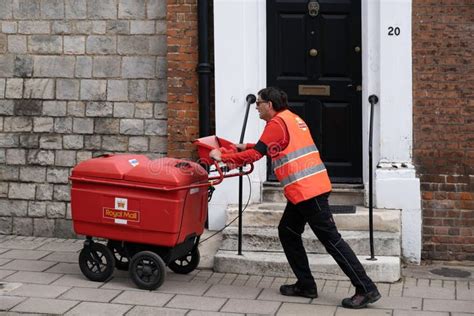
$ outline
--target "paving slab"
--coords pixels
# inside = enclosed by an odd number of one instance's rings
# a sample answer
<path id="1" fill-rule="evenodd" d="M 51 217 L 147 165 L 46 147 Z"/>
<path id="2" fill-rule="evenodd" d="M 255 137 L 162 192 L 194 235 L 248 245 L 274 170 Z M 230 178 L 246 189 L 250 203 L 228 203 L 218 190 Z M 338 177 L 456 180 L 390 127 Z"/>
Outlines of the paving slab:
<path id="1" fill-rule="evenodd" d="M 110 316 L 123 315 L 129 310 L 134 307 L 130 305 L 112 304 L 108 303 L 86 302 L 82 302 L 69 311 L 64 315 L 73 316 L 89 315 L 106 316 Z"/>
<path id="2" fill-rule="evenodd" d="M 6 281 L 13 282 L 31 283 L 36 284 L 49 284 L 60 278 L 62 274 L 51 273 L 37 272 L 23 271 L 19 271 L 5 278 Z"/>
<path id="3" fill-rule="evenodd" d="M 218 275 L 214 275 L 207 279 L 208 280 L 202 281 L 208 284 L 219 284 L 221 283 L 223 279 L 223 275 L 219 275 L 221 274 L 219 272 Z"/>
<path id="4" fill-rule="evenodd" d="M 228 285 L 224 285 L 218 284 L 219 285 L 214 285 L 206 292 L 205 296 L 217 297 L 228 298 L 251 299 L 255 299 L 260 293 L 262 289 L 256 288 L 250 288 L 239 286 Z"/>
<path id="5" fill-rule="evenodd" d="M 398 282 L 390 285 L 389 296 L 400 297 L 402 296 L 403 292 L 403 284 L 402 282 Z"/>
<path id="6" fill-rule="evenodd" d="M 184 295 L 177 295 L 171 299 L 171 301 L 166 304 L 166 307 L 175 308 L 180 308 L 193 310 L 210 311 L 218 311 L 225 304 L 227 300 L 226 298 L 207 297 Z"/>
<path id="7" fill-rule="evenodd" d="M 257 298 L 258 300 L 277 301 L 281 302 L 298 303 L 310 303 L 312 299 L 303 297 L 288 296 L 285 296 L 281 295 L 277 289 L 269 288 L 271 289 L 263 289 L 261 293 L 259 294 Z"/>
<path id="8" fill-rule="evenodd" d="M 203 295 L 209 288 L 212 284 L 200 283 L 185 282 L 169 281 L 165 281 L 163 285 L 156 292 L 165 293 L 179 294 L 188 295 Z"/>
<path id="9" fill-rule="evenodd" d="M 404 270 L 403 274 L 407 277 L 411 277 L 417 279 L 431 279 L 446 280 L 469 281 L 474 281 L 474 265 L 469 266 L 467 265 L 463 266 L 440 263 L 435 262 L 435 263 L 428 265 L 408 265 Z M 450 276 L 449 277 L 432 273 L 434 271 L 443 269 L 452 269 L 461 270 L 465 272 L 469 272 L 471 274 L 462 278 Z"/>
<path id="10" fill-rule="evenodd" d="M 113 303 L 117 303 L 134 305 L 153 306 L 163 306 L 173 298 L 174 294 L 161 293 L 146 291 L 128 291 L 123 292 L 111 302 Z"/>
<path id="11" fill-rule="evenodd" d="M 430 280 L 429 286 L 432 287 L 438 288 L 442 288 L 443 286 L 443 280 Z"/>
<path id="12" fill-rule="evenodd" d="M 80 301 L 99 302 L 109 302 L 121 293 L 119 290 L 103 289 L 88 288 L 74 287 L 64 293 L 58 298 L 63 299 L 76 300 Z"/>
<path id="13" fill-rule="evenodd" d="M 434 311 L 460 312 L 465 313 L 474 313 L 474 302 L 472 301 L 449 300 L 433 299 L 424 299 L 423 310 Z"/>
<path id="14" fill-rule="evenodd" d="M 421 310 L 422 308 L 422 298 L 408 297 L 388 297 L 382 296 L 382 298 L 376 302 L 370 305 L 370 306 L 374 308 L 387 309 L 398 309 L 414 311 Z"/>
<path id="15" fill-rule="evenodd" d="M 172 272 L 168 269 L 166 277 L 166 281 L 177 281 L 188 282 L 195 278 L 195 275 L 191 274 L 179 274 Z"/>
<path id="16" fill-rule="evenodd" d="M 340 293 L 336 293 L 320 292 L 322 293 L 318 293 L 318 298 L 312 300 L 311 304 L 322 305 L 339 306 L 341 303 L 342 299 L 343 299 L 349 296 L 346 294 Z"/>
<path id="17" fill-rule="evenodd" d="M 113 278 L 105 283 L 96 282 L 99 284 L 100 288 L 110 289 L 125 290 L 135 290 L 140 291 L 129 277 L 117 277 L 114 275 Z M 114 273 L 115 274 L 116 270 Z"/>
<path id="18" fill-rule="evenodd" d="M 245 285 L 247 287 L 257 287 L 260 282 L 262 278 L 262 276 L 251 275 L 247 281 Z"/>
<path id="19" fill-rule="evenodd" d="M 72 274 L 70 275 L 65 275 L 52 283 L 52 285 L 64 286 L 68 286 L 70 287 L 74 286 L 81 287 L 86 287 L 97 288 L 100 286 L 105 285 L 101 282 L 95 282 L 88 280 L 85 276 L 81 275 L 76 275 Z"/>
<path id="20" fill-rule="evenodd" d="M 212 312 L 206 311 L 193 311 L 195 310 L 188 312 L 187 316 L 253 316 L 253 314 L 249 314 L 233 313 Z"/>
<path id="21" fill-rule="evenodd" d="M 1 270 L 0 268 L 0 280 L 2 280 L 2 279 L 7 277 L 8 276 L 17 272 L 18 271 L 12 270 Z"/>
<path id="22" fill-rule="evenodd" d="M 0 266 L 1 266 L 13 260 L 11 259 L 0 259 Z"/>
<path id="23" fill-rule="evenodd" d="M 51 241 L 53 242 L 48 242 L 44 243 L 37 248 L 39 250 L 44 250 L 53 251 L 78 253 L 83 247 L 83 244 L 81 243 L 66 241 L 68 242 L 61 242 Z"/>
<path id="24" fill-rule="evenodd" d="M 80 302 L 75 301 L 65 300 L 52 299 L 38 298 L 29 298 L 13 308 L 12 311 L 21 312 L 33 313 L 56 314 L 63 314 L 74 306 Z"/>
<path id="25" fill-rule="evenodd" d="M 395 310 L 393 314 L 393 316 L 450 316 L 450 313 L 446 312 L 441 312 L 421 311 L 415 311 L 399 310 Z M 454 316 L 454 314 L 451 314 L 451 316 Z"/>
<path id="26" fill-rule="evenodd" d="M 9 295 L 12 295 L 26 297 L 51 298 L 55 298 L 70 289 L 69 287 L 49 285 L 29 284 L 23 284 L 22 286 L 10 292 Z"/>
<path id="27" fill-rule="evenodd" d="M 15 249 L 7 251 L 1 254 L 0 253 L 0 258 L 5 259 L 28 259 L 30 260 L 39 259 L 46 256 L 46 255 L 50 254 L 50 251 L 30 250 L 22 250 Z"/>
<path id="28" fill-rule="evenodd" d="M 163 316 L 184 316 L 189 311 L 187 310 L 173 309 L 156 307 L 142 306 L 136 306 L 130 310 L 127 314 L 127 316 L 154 316 L 158 315 Z"/>
<path id="29" fill-rule="evenodd" d="M 82 273 L 78 264 L 76 263 L 66 263 L 62 262 L 53 266 L 45 271 L 46 272 L 58 273 L 65 274 L 82 274 Z"/>
<path id="30" fill-rule="evenodd" d="M 383 297 L 385 296 L 389 296 L 390 289 L 390 285 L 392 284 L 384 283 L 379 283 L 378 282 L 377 287 L 380 293 Z M 350 289 L 349 293 L 353 294 L 355 293 L 355 289 L 352 285 L 351 287 L 351 291 Z"/>
<path id="31" fill-rule="evenodd" d="M 391 316 L 392 314 L 392 310 L 378 309 L 372 308 L 368 308 L 356 310 L 352 309 L 348 309 L 341 307 L 337 307 L 336 311 L 335 316 Z"/>
<path id="32" fill-rule="evenodd" d="M 403 294 L 404 297 L 415 297 L 439 299 L 455 299 L 455 289 L 445 288 L 433 288 L 429 287 L 417 286 L 416 287 L 408 285 L 404 287 Z"/>
<path id="33" fill-rule="evenodd" d="M 19 249 L 36 249 L 46 243 L 43 239 L 43 241 L 39 240 L 23 240 L 18 238 L 14 238 L 1 242 L 0 243 L 0 248 Z"/>
<path id="34" fill-rule="evenodd" d="M 461 289 L 457 289 L 456 294 L 456 299 L 461 300 L 469 300 L 474 301 L 474 288 L 469 289 L 463 288 Z"/>
<path id="35" fill-rule="evenodd" d="M 78 265 L 78 259 L 79 255 L 78 253 L 70 252 L 54 252 L 41 259 L 44 261 L 64 262 L 69 263 L 74 263 Z"/>
<path id="36" fill-rule="evenodd" d="M 23 297 L 7 296 L 3 296 L 2 294 L 0 301 L 0 311 L 5 311 L 10 309 L 17 305 L 21 302 L 27 299 Z"/>
<path id="37" fill-rule="evenodd" d="M 276 315 L 287 316 L 287 315 L 310 316 L 318 315 L 319 316 L 331 316 L 335 314 L 336 308 L 335 306 L 313 305 L 304 304 L 288 303 L 283 303 Z"/>
<path id="38" fill-rule="evenodd" d="M 222 307 L 221 312 L 245 313 L 262 314 L 272 314 L 276 313 L 281 304 L 280 302 L 257 300 L 232 299 L 229 299 L 226 304 Z"/>
<path id="39" fill-rule="evenodd" d="M 53 262 L 41 261 L 28 260 L 24 260 L 16 259 L 18 260 L 13 260 L 6 264 L 1 267 L 3 269 L 7 269 L 25 271 L 44 271 L 53 266 L 57 263 Z"/>

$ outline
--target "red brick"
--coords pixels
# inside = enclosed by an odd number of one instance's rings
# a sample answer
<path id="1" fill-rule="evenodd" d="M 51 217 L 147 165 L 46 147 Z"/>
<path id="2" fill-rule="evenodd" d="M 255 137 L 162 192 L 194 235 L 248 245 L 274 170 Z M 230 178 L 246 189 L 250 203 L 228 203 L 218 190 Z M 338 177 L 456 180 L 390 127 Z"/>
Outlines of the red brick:
<path id="1" fill-rule="evenodd" d="M 194 146 L 191 142 L 198 137 L 199 130 L 198 111 L 198 77 L 196 71 L 196 67 L 198 62 L 197 47 L 197 4 L 196 0 L 168 0 L 167 5 L 167 31 L 168 51 L 167 55 L 168 65 L 168 155 L 174 157 L 195 159 L 196 155 Z"/>

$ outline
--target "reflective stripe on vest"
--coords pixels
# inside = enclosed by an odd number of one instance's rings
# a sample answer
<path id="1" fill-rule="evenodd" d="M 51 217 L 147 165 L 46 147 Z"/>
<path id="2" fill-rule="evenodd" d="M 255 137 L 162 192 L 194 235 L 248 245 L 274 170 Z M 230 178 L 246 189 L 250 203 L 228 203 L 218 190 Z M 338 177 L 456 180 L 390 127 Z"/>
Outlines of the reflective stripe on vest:
<path id="1" fill-rule="evenodd" d="M 284 187 L 297 181 L 312 175 L 325 171 L 326 169 L 323 163 L 321 163 L 321 164 L 313 166 L 310 167 L 302 170 L 296 173 L 292 174 L 285 178 L 280 181 L 281 183 Z"/>
<path id="2" fill-rule="evenodd" d="M 321 159 L 320 154 L 313 140 L 308 127 L 304 121 L 295 114 L 288 110 L 284 110 L 276 115 L 283 121 L 288 131 L 289 142 L 286 148 L 282 150 L 272 157 L 272 165 L 274 168 L 275 175 L 283 186 L 285 196 L 291 203 L 296 204 L 324 193 L 331 191 L 331 185 L 327 171 Z"/>
<path id="3" fill-rule="evenodd" d="M 303 156 L 315 152 L 313 153 L 317 153 L 319 152 L 316 146 L 317 145 L 310 145 L 312 146 L 305 147 L 290 153 L 272 162 L 274 170 L 284 165 L 285 164 L 290 162 Z"/>

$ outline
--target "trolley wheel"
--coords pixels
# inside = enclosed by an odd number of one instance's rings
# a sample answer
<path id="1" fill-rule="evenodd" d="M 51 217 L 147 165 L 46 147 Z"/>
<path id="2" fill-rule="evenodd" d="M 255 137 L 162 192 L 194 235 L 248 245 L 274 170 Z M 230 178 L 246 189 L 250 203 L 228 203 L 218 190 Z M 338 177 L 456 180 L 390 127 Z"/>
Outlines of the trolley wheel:
<path id="1" fill-rule="evenodd" d="M 114 268 L 115 261 L 114 257 L 112 253 L 105 245 L 98 243 L 91 242 L 90 246 L 85 246 L 81 251 L 79 255 L 79 265 L 82 272 L 89 280 L 95 281 L 102 282 L 106 280 L 112 275 Z"/>
<path id="2" fill-rule="evenodd" d="M 130 263 L 129 272 L 131 278 L 138 288 L 149 290 L 154 290 L 161 286 L 165 280 L 166 270 L 165 264 L 163 260 L 156 253 L 149 251 L 140 251 L 133 256 Z"/>
<path id="3" fill-rule="evenodd" d="M 119 241 L 109 240 L 107 243 L 107 247 L 111 250 L 114 256 L 115 260 L 115 266 L 118 270 L 127 271 L 129 268 L 129 261 L 130 261 L 125 248 L 121 242 Z"/>
<path id="4" fill-rule="evenodd" d="M 195 250 L 191 250 L 188 254 L 182 257 L 177 259 L 169 264 L 168 267 L 174 272 L 180 274 L 187 274 L 191 272 L 197 268 L 199 264 L 200 260 L 200 253 L 197 247 Z"/>

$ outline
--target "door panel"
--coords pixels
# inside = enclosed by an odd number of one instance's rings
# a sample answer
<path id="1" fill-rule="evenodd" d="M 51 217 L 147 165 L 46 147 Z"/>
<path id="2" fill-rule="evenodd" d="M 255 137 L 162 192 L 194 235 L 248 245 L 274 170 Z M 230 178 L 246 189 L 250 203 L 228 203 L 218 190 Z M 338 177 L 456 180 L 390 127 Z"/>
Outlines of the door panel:
<path id="1" fill-rule="evenodd" d="M 279 64 L 280 68 L 278 71 L 280 77 L 292 77 L 297 76 L 302 77 L 306 77 L 307 65 L 305 57 L 306 44 L 303 38 L 296 36 L 292 36 L 292 34 L 302 34 L 306 33 L 304 20 L 304 16 L 300 14 L 283 14 L 279 16 L 279 33 L 283 35 L 279 38 L 281 39 L 285 38 L 288 41 L 278 41 L 275 53 L 281 61 Z"/>
<path id="2" fill-rule="evenodd" d="M 291 110 L 298 114 L 305 120 L 309 127 L 333 182 L 361 183 L 362 179 L 362 140 L 361 93 L 358 87 L 361 83 L 361 53 L 355 47 L 361 47 L 360 34 L 360 0 L 319 0 L 319 14 L 311 16 L 308 10 L 308 0 L 267 0 L 267 86 L 276 86 L 287 92 Z M 312 95 L 300 94 L 299 85 L 318 86 Z M 268 180 L 276 179 L 270 169 Z"/>

